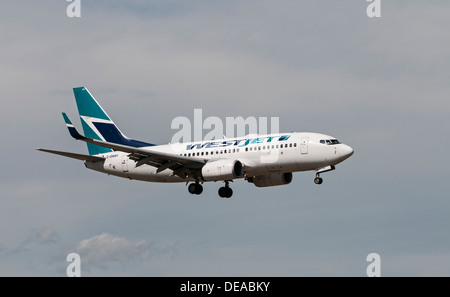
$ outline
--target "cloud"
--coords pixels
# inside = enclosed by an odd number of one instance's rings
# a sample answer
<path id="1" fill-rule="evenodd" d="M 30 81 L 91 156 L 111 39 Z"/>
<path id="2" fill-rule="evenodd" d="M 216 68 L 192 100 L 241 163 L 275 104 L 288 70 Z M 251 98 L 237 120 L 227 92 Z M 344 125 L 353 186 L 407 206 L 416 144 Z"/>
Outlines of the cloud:
<path id="1" fill-rule="evenodd" d="M 71 253 L 77 253 L 81 256 L 82 271 L 93 275 L 97 273 L 111 275 L 125 271 L 131 267 L 135 270 L 150 264 L 153 269 L 152 273 L 159 274 L 162 267 L 156 268 L 161 261 L 165 262 L 172 257 L 175 250 L 175 243 L 161 244 L 148 240 L 132 241 L 125 238 L 104 233 L 71 244 L 64 241 L 54 229 L 49 227 L 33 228 L 28 237 L 15 247 L 0 245 L 0 254 L 4 258 L 2 262 L 4 269 L 0 271 L 0 275 L 35 275 L 37 271 L 39 275 L 50 275 L 65 276 L 68 264 L 67 255 Z M 101 268 L 101 272 L 96 270 Z M 20 261 L 21 265 L 17 265 Z"/>
<path id="2" fill-rule="evenodd" d="M 88 270 L 93 267 L 106 268 L 108 264 L 117 263 L 124 265 L 129 262 L 138 261 L 147 261 L 154 257 L 166 255 L 170 255 L 174 249 L 174 244 L 161 245 L 145 240 L 133 242 L 123 237 L 114 236 L 107 233 L 103 233 L 86 239 L 85 239 L 65 249 L 67 254 L 73 252 L 77 253 L 80 255 L 82 263 L 84 269 Z"/>
<path id="3" fill-rule="evenodd" d="M 35 249 L 37 245 L 44 245 L 55 244 L 59 243 L 60 238 L 57 232 L 53 228 L 47 227 L 36 228 L 32 229 L 29 236 L 16 247 L 11 249 L 4 249 L 10 253 L 15 254 L 23 252 L 27 252 L 30 250 Z"/>

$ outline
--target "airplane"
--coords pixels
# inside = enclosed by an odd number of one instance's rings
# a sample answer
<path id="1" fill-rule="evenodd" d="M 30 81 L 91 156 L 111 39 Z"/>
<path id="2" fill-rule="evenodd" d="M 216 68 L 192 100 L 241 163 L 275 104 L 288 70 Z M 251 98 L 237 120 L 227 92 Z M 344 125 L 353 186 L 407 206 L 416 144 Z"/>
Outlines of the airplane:
<path id="1" fill-rule="evenodd" d="M 229 198 L 234 194 L 228 183 L 236 179 L 244 179 L 258 187 L 267 187 L 290 184 L 293 178 L 293 172 L 306 171 L 315 171 L 314 184 L 322 184 L 323 180 L 320 174 L 334 170 L 336 165 L 350 157 L 355 152 L 351 147 L 340 142 L 336 138 L 324 134 L 307 132 L 281 133 L 261 135 L 257 134 L 247 135 L 243 137 L 187 143 L 178 143 L 158 145 L 125 137 L 86 87 L 78 87 L 73 89 L 84 134 L 80 134 L 66 114 L 62 113 L 65 123 L 71 136 L 76 139 L 87 143 L 89 155 L 44 149 L 37 150 L 83 161 L 86 168 L 108 174 L 132 180 L 169 183 L 186 182 L 189 193 L 198 195 L 203 192 L 203 182 L 218 181 L 225 182 L 218 192 L 221 198 Z"/>

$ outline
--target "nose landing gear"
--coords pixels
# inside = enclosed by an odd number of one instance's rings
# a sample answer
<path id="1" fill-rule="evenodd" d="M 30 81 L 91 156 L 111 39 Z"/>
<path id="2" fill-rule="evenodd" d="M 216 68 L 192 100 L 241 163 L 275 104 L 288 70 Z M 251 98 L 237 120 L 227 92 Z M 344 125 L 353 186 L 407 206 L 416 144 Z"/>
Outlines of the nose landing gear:
<path id="1" fill-rule="evenodd" d="M 323 179 L 321 177 L 317 177 L 314 179 L 314 183 L 317 184 L 322 184 L 323 183 Z"/>
<path id="2" fill-rule="evenodd" d="M 317 173 L 316 176 L 316 178 L 314 178 L 314 183 L 317 184 L 321 184 L 323 183 L 323 179 L 321 178 L 319 173 Z"/>
<path id="3" fill-rule="evenodd" d="M 320 176 L 321 173 L 329 172 L 330 171 L 335 170 L 335 166 L 333 165 L 329 165 L 324 167 L 316 169 L 316 176 L 314 180 L 314 183 L 317 184 L 321 184 L 323 183 L 323 179 Z"/>

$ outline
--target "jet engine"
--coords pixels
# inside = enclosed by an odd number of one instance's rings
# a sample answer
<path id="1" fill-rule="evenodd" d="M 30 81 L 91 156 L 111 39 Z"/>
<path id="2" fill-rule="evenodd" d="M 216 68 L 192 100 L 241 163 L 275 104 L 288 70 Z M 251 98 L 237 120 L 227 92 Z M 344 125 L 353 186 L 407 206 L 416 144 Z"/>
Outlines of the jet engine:
<path id="1" fill-rule="evenodd" d="M 237 160 L 213 160 L 215 161 L 210 161 L 206 163 L 203 167 L 201 171 L 203 178 L 206 181 L 231 180 L 237 178 L 243 177 L 243 167 L 241 162 Z"/>
<path id="2" fill-rule="evenodd" d="M 293 179 L 293 175 L 290 171 L 286 173 L 279 173 L 264 175 L 252 177 L 247 179 L 250 182 L 254 183 L 255 186 L 260 187 L 265 187 L 283 185 L 289 184 L 292 180 Z"/>

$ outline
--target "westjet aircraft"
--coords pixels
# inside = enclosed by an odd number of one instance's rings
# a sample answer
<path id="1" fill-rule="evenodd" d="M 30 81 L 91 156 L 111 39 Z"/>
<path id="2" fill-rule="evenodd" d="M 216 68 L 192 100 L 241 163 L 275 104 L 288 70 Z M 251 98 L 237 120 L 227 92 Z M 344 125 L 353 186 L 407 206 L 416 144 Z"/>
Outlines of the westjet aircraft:
<path id="1" fill-rule="evenodd" d="M 84 161 L 85 166 L 89 169 L 125 178 L 151 182 L 189 182 L 188 191 L 192 194 L 201 194 L 203 190 L 202 183 L 210 181 L 221 181 L 226 184 L 218 190 L 220 198 L 230 198 L 233 192 L 229 185 L 230 181 L 243 178 L 258 187 L 265 187 L 289 184 L 293 179 L 293 172 L 315 170 L 314 182 L 320 185 L 323 181 L 319 174 L 336 169 L 335 165 L 349 158 L 353 153 L 353 149 L 330 136 L 316 133 L 285 133 L 262 135 L 248 135 L 244 137 L 200 142 L 157 145 L 128 138 L 118 128 L 88 90 L 84 86 L 73 89 L 84 133 L 84 136 L 79 133 L 65 113 L 61 114 L 72 137 L 87 143 L 89 155 L 43 149 L 38 150 Z"/>

